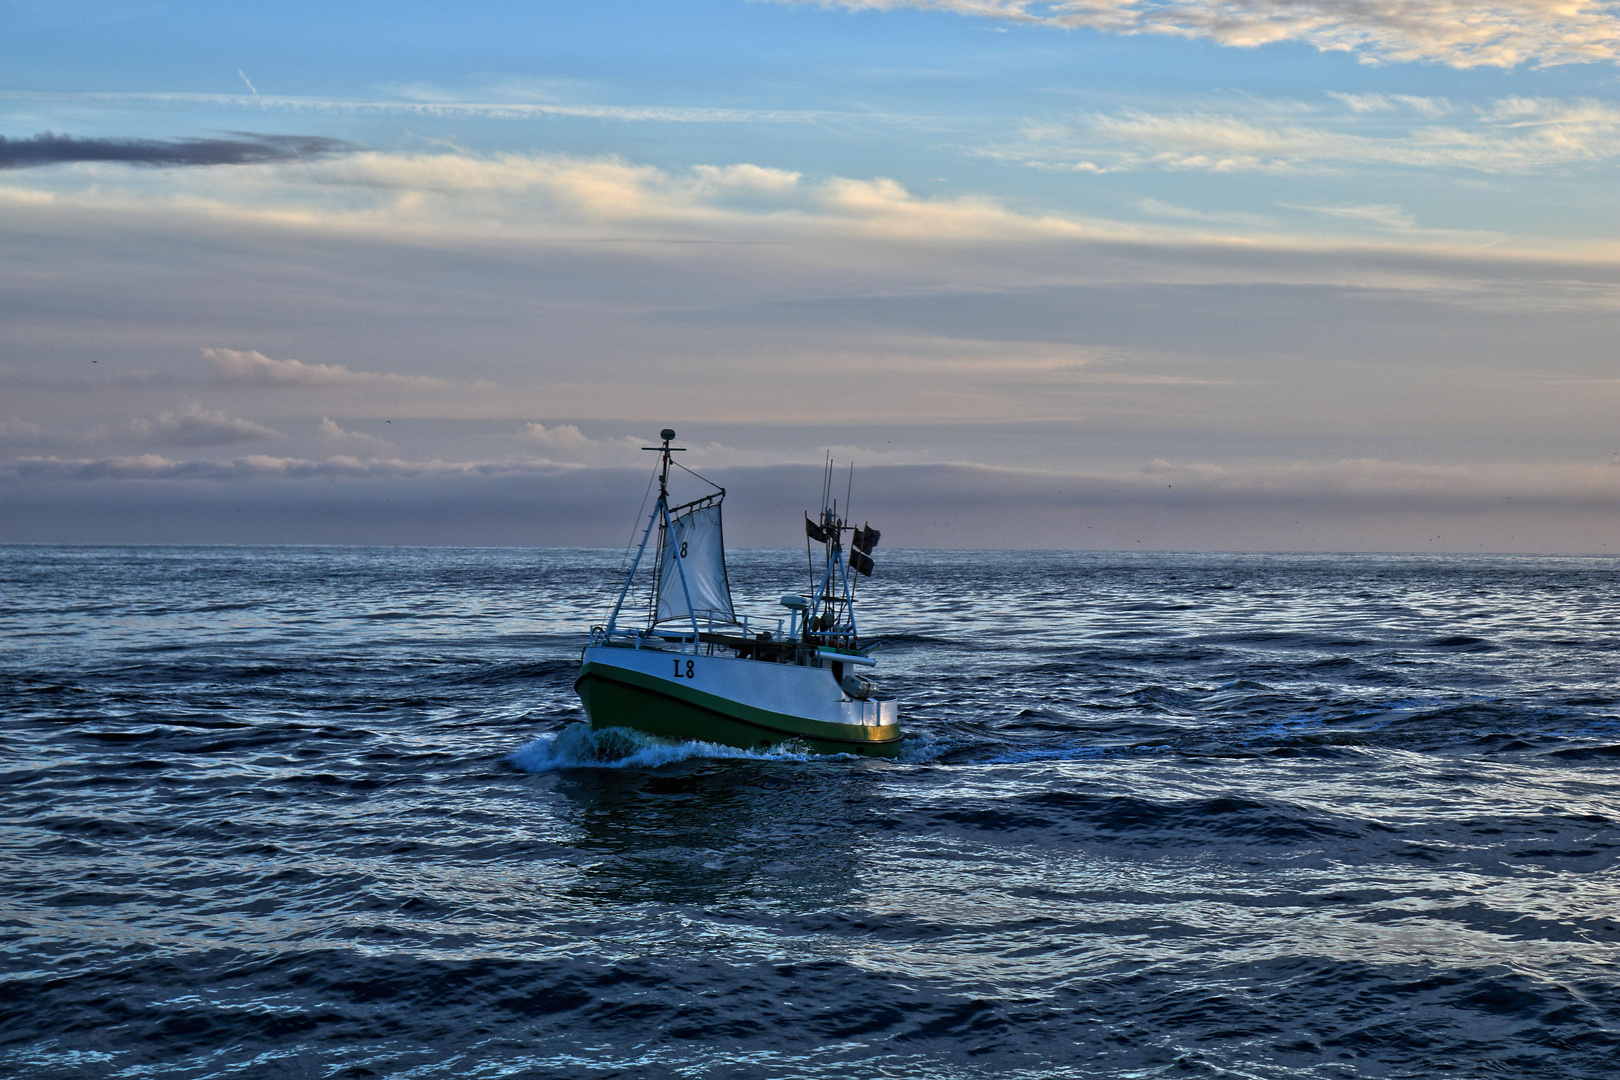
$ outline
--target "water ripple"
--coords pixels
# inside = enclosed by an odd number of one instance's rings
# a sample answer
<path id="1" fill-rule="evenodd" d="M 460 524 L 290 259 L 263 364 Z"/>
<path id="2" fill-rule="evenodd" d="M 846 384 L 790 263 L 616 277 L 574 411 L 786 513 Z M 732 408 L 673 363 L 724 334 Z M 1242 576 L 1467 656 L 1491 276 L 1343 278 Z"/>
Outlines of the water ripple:
<path id="1" fill-rule="evenodd" d="M 891 552 L 863 592 L 885 690 L 900 696 L 912 738 L 892 762 L 734 749 L 585 729 L 572 688 L 582 629 L 598 620 L 622 553 L 600 551 L 0 547 L 0 1071 L 24 1077 L 1086 1077 L 1240 1076 L 1281 1080 L 1448 1075 L 1607 1079 L 1620 1052 L 1620 806 L 1620 592 L 1614 559 Z M 740 600 L 799 590 L 792 553 L 737 552 L 731 572 Z"/>

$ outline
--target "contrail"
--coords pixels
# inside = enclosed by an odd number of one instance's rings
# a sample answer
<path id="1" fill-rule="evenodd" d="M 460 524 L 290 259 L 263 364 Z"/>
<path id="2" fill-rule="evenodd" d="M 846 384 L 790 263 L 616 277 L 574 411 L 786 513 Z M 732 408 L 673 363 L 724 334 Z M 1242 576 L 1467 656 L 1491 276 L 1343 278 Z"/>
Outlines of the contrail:
<path id="1" fill-rule="evenodd" d="M 1465 249 L 1464 253 L 1471 253 L 1479 251 L 1511 241 L 1534 235 L 1528 232 L 1526 233 L 1514 234 L 1501 237 L 1497 239 L 1471 248 Z"/>
<path id="2" fill-rule="evenodd" d="M 293 154 L 306 170 L 329 201 L 335 201 L 330 191 L 295 147 L 288 144 Z M 239 68 L 237 72 L 263 110 L 264 102 L 256 88 L 243 69 Z"/>

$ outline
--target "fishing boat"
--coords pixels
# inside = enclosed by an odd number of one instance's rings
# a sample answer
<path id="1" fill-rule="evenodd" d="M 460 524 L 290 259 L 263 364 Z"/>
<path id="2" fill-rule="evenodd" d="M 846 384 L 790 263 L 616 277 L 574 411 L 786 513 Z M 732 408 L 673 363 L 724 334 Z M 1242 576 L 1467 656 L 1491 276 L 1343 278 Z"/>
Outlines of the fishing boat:
<path id="1" fill-rule="evenodd" d="M 659 453 L 658 496 L 607 623 L 591 627 L 575 686 L 593 729 L 628 728 L 662 738 L 703 741 L 750 749 L 780 748 L 891 757 L 902 741 L 896 701 L 881 697 L 866 674 L 878 663 L 858 634 L 854 605 L 855 581 L 872 573 L 879 531 L 844 521 L 831 495 L 832 462 L 824 472 L 822 508 L 816 520 L 805 515 L 810 592 L 780 597 L 781 613 L 762 619 L 735 611 L 726 569 L 721 512 L 726 490 L 675 461 L 674 430 L 663 429 L 661 446 L 643 448 Z M 671 506 L 669 485 L 672 466 L 711 488 L 697 498 Z M 638 588 L 638 574 L 653 543 L 657 550 Z"/>

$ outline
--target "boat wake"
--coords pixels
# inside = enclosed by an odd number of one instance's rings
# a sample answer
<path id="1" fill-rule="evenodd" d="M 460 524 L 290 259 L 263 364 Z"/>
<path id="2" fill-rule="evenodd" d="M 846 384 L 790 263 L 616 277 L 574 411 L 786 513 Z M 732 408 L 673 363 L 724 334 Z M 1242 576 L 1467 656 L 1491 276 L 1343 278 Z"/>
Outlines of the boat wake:
<path id="1" fill-rule="evenodd" d="M 592 729 L 587 723 L 574 723 L 558 732 L 543 735 L 508 755 L 507 761 L 524 772 L 540 773 L 577 768 L 607 768 L 652 769 L 678 762 L 697 759 L 742 759 L 774 762 L 825 759 L 828 755 L 795 749 L 789 742 L 765 750 L 742 749 L 710 742 L 666 740 L 627 728 Z"/>

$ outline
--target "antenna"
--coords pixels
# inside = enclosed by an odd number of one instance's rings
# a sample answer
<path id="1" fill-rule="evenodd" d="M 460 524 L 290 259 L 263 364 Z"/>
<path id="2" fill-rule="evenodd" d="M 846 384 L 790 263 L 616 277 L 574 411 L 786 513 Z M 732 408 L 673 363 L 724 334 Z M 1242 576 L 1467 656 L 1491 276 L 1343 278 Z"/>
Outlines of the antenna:
<path id="1" fill-rule="evenodd" d="M 832 469 L 832 462 L 830 448 L 827 453 L 824 469 L 824 481 L 822 503 L 823 503 L 822 512 L 823 524 L 825 525 L 830 502 L 830 489 Z"/>
<path id="2" fill-rule="evenodd" d="M 672 461 L 670 455 L 674 452 L 684 452 L 685 448 L 670 447 L 670 443 L 677 437 L 674 429 L 665 428 L 660 431 L 661 447 L 645 447 L 641 449 L 661 453 L 662 457 L 659 476 L 660 494 L 661 499 L 667 504 L 667 478 L 670 465 Z"/>

